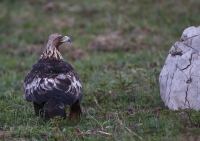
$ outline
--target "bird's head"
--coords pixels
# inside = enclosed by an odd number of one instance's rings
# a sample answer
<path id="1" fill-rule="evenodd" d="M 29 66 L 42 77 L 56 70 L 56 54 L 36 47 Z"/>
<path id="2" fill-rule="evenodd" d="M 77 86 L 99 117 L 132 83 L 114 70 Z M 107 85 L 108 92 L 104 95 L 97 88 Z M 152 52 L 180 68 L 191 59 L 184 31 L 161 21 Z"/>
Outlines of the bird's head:
<path id="1" fill-rule="evenodd" d="M 56 33 L 52 34 L 49 36 L 49 37 L 47 45 L 47 49 L 49 47 L 54 47 L 58 49 L 61 44 L 66 42 L 70 42 L 71 44 L 71 40 L 70 37 L 61 35 Z"/>
<path id="2" fill-rule="evenodd" d="M 59 51 L 59 47 L 62 43 L 69 42 L 71 43 L 71 41 L 70 37 L 61 35 L 62 34 L 53 33 L 55 34 L 51 34 L 49 37 L 47 45 L 45 50 L 41 56 L 40 58 L 43 59 L 47 58 L 62 59 L 62 57 Z"/>

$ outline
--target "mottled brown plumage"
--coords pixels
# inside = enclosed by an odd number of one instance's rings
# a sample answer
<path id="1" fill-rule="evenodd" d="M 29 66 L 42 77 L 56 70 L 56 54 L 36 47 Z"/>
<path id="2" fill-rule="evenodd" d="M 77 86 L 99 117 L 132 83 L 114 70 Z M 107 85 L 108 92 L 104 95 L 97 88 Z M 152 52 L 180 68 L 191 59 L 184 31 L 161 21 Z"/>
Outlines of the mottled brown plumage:
<path id="1" fill-rule="evenodd" d="M 82 86 L 79 77 L 72 66 L 68 63 L 64 61 L 59 51 L 59 47 L 62 43 L 67 42 L 71 42 L 70 37 L 60 35 L 55 33 L 55 34 L 50 35 L 45 51 L 42 54 L 38 62 L 33 66 L 31 70 L 25 78 L 24 81 L 24 85 L 25 99 L 30 102 L 33 102 L 36 116 L 44 115 L 46 120 L 52 118 L 56 116 L 60 116 L 66 119 L 66 113 L 65 109 L 66 105 L 70 105 L 70 110 L 69 117 L 79 117 L 81 114 L 80 102 L 82 98 Z"/>

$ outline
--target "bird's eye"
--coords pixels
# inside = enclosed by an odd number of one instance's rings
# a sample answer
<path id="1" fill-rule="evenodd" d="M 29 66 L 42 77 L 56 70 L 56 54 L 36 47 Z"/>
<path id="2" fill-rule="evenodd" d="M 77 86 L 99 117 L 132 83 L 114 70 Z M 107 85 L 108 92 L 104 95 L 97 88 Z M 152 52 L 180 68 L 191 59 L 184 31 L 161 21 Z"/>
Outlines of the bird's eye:
<path id="1" fill-rule="evenodd" d="M 62 36 L 59 36 L 58 39 L 62 39 Z"/>

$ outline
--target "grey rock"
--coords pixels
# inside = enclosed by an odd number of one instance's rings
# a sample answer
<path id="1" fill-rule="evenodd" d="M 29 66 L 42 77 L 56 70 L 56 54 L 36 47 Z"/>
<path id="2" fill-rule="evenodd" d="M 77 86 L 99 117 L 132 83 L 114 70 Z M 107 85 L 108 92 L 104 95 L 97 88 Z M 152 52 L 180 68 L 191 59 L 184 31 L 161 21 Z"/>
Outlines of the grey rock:
<path id="1" fill-rule="evenodd" d="M 171 48 L 161 72 L 159 76 L 160 90 L 160 94 L 163 101 L 168 108 L 174 110 L 190 108 L 192 109 L 199 110 L 200 108 L 200 52 L 200 26 L 198 27 L 192 27 L 194 26 L 187 28 L 183 31 L 180 41 L 175 42 L 175 43 Z"/>

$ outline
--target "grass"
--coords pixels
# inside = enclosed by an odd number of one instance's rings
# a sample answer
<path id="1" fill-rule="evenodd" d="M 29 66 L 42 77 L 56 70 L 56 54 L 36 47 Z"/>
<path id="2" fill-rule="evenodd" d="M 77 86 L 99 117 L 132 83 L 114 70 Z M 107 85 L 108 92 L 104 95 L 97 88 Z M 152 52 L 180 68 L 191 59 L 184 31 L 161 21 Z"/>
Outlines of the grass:
<path id="1" fill-rule="evenodd" d="M 103 0 L 99 1 L 95 0 L 85 0 L 81 1 L 75 0 L 52 2 L 46 0 L 24 1 L 7 0 L 0 2 L 0 18 L 1 22 L 0 27 L 0 116 L 0 140 L 121 140 L 165 140 L 169 141 L 174 140 L 199 140 L 200 113 L 192 110 L 184 110 L 172 111 L 165 107 L 159 95 L 159 88 L 158 77 L 170 48 L 180 37 L 184 29 L 190 26 L 199 26 L 200 21 L 199 10 L 200 2 L 196 0 L 189 1 L 185 0 L 170 1 L 158 0 L 146 0 L 142 1 L 136 0 Z M 66 61 L 72 64 L 81 78 L 83 83 L 83 99 L 82 104 L 83 116 L 80 121 L 73 123 L 56 118 L 50 121 L 45 121 L 41 118 L 35 118 L 32 104 L 24 100 L 23 95 L 23 80 L 25 76 L 31 68 L 37 61 L 45 46 L 49 35 L 55 32 L 70 36 L 73 42 L 71 45 L 66 44 L 61 47 L 61 52 Z"/>

